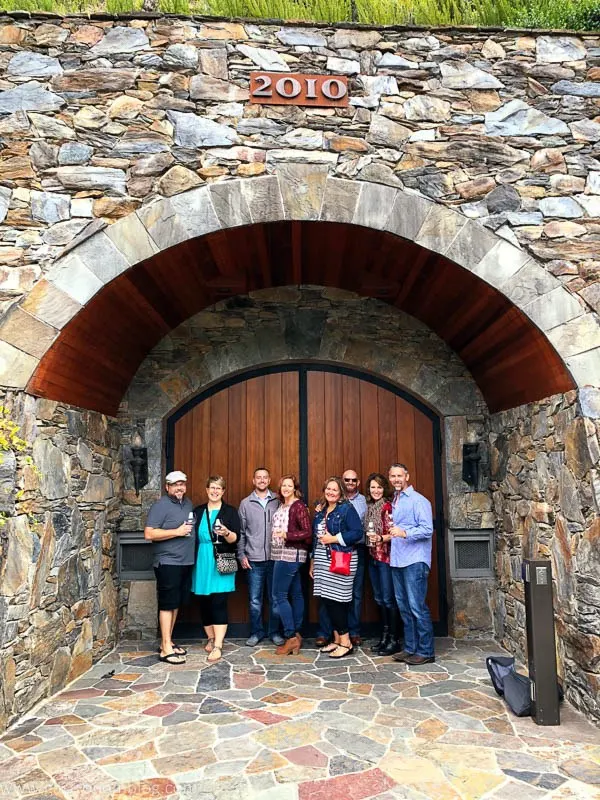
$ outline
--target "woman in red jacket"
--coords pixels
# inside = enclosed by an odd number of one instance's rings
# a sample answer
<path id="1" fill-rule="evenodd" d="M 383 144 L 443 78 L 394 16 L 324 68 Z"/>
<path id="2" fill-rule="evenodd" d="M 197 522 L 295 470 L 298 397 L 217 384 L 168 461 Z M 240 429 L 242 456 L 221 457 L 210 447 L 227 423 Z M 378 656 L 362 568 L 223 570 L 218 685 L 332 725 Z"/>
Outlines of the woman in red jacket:
<path id="1" fill-rule="evenodd" d="M 301 494 L 299 484 L 295 475 L 284 475 L 279 482 L 280 507 L 273 514 L 272 523 L 271 558 L 274 562 L 273 577 L 273 612 L 280 618 L 286 642 L 275 649 L 278 655 L 297 654 L 302 644 L 301 630 L 304 612 L 304 599 L 301 586 L 300 567 L 306 560 L 312 537 L 310 517 L 306 505 L 300 500 Z"/>

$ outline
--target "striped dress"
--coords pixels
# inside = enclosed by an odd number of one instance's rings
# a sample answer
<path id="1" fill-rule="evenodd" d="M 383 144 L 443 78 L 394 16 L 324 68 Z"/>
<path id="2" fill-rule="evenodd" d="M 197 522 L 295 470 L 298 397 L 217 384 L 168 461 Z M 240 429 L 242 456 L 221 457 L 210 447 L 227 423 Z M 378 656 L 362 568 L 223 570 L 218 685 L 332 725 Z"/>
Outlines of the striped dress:
<path id="1" fill-rule="evenodd" d="M 326 521 L 324 517 L 318 527 L 318 538 L 314 553 L 314 595 L 322 597 L 343 603 L 351 602 L 353 598 L 353 584 L 357 569 L 358 559 L 356 550 L 352 551 L 350 570 L 350 575 L 346 576 L 329 572 L 330 560 L 328 553 L 328 548 L 320 543 L 320 538 L 325 532 Z"/>

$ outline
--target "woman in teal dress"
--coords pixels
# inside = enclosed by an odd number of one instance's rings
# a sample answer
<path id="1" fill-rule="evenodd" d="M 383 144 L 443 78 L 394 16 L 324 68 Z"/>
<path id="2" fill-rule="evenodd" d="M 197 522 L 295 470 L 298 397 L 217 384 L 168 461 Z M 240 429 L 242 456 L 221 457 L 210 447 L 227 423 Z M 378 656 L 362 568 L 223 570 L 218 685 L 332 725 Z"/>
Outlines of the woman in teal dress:
<path id="1" fill-rule="evenodd" d="M 197 552 L 192 578 L 192 592 L 198 596 L 202 621 L 208 640 L 205 649 L 209 654 L 207 659 L 210 663 L 220 660 L 228 623 L 227 612 L 227 595 L 235 590 L 235 574 L 220 574 L 216 567 L 215 550 L 221 554 L 232 553 L 235 559 L 236 545 L 240 530 L 240 520 L 236 508 L 222 501 L 226 486 L 223 476 L 215 475 L 208 478 L 206 485 L 208 502 L 200 505 L 194 509 Z"/>

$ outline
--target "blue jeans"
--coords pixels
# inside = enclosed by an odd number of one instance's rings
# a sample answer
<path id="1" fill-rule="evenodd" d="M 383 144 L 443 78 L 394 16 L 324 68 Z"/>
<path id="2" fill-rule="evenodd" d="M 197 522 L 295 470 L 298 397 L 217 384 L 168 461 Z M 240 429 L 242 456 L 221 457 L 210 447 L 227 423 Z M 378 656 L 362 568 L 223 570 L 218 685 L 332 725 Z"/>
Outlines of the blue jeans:
<path id="1" fill-rule="evenodd" d="M 249 597 L 250 625 L 251 629 L 250 634 L 263 638 L 265 634 L 263 622 L 263 603 L 264 593 L 266 588 L 269 606 L 268 636 L 272 637 L 279 629 L 279 621 L 274 613 L 272 593 L 273 575 L 273 561 L 249 561 L 251 569 L 245 571 L 247 581 Z"/>
<path id="2" fill-rule="evenodd" d="M 348 614 L 348 622 L 349 632 L 351 636 L 360 636 L 360 626 L 365 573 L 365 546 L 360 543 L 357 547 L 357 554 L 358 558 L 357 569 L 353 585 L 353 595 Z M 319 606 L 317 637 L 322 636 L 328 639 L 332 638 L 333 625 L 324 603 L 320 603 Z"/>
<path id="3" fill-rule="evenodd" d="M 296 632 L 301 630 L 304 613 L 304 598 L 302 590 L 300 571 L 301 564 L 297 562 L 274 561 L 273 574 L 273 602 L 274 612 L 281 620 L 285 638 L 293 637 Z"/>
<path id="4" fill-rule="evenodd" d="M 427 585 L 430 568 L 423 562 L 419 562 L 403 567 L 391 567 L 396 602 L 404 624 L 404 650 L 409 653 L 427 657 L 434 657 L 434 642 L 433 627 L 429 610 L 426 604 Z"/>
<path id="5" fill-rule="evenodd" d="M 374 601 L 379 606 L 385 606 L 386 608 L 393 609 L 395 605 L 394 587 L 391 568 L 389 563 L 378 561 L 369 556 L 369 574 L 373 591 Z"/>

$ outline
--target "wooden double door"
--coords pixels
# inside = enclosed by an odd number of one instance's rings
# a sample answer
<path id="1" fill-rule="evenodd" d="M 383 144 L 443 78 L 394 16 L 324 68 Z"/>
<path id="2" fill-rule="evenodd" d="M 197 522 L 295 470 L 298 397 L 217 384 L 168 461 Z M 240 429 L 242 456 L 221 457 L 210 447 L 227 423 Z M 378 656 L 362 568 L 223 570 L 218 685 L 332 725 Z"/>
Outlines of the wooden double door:
<path id="1" fill-rule="evenodd" d="M 280 475 L 294 472 L 300 479 L 309 508 L 320 495 L 324 479 L 354 468 L 362 481 L 360 491 L 364 491 L 366 478 L 372 471 L 386 472 L 390 464 L 397 461 L 407 464 L 414 487 L 432 501 L 435 525 L 428 602 L 438 635 L 446 633 L 446 611 L 445 594 L 439 420 L 427 407 L 389 384 L 353 370 L 311 364 L 274 367 L 249 373 L 212 389 L 185 405 L 170 418 L 167 428 L 167 469 L 181 469 L 188 475 L 188 494 L 195 504 L 206 501 L 205 485 L 208 474 L 222 474 L 227 480 L 226 501 L 236 506 L 252 489 L 251 480 L 255 467 L 266 466 L 272 475 L 271 488 L 276 492 Z M 244 634 L 249 620 L 246 583 L 243 572 L 237 573 L 236 590 L 229 598 L 229 617 L 233 633 Z M 366 627 L 378 619 L 367 576 L 361 616 Z M 190 606 L 181 612 L 181 623 L 194 627 L 200 622 L 193 597 Z M 317 609 L 307 577 L 308 623 L 316 623 Z"/>

